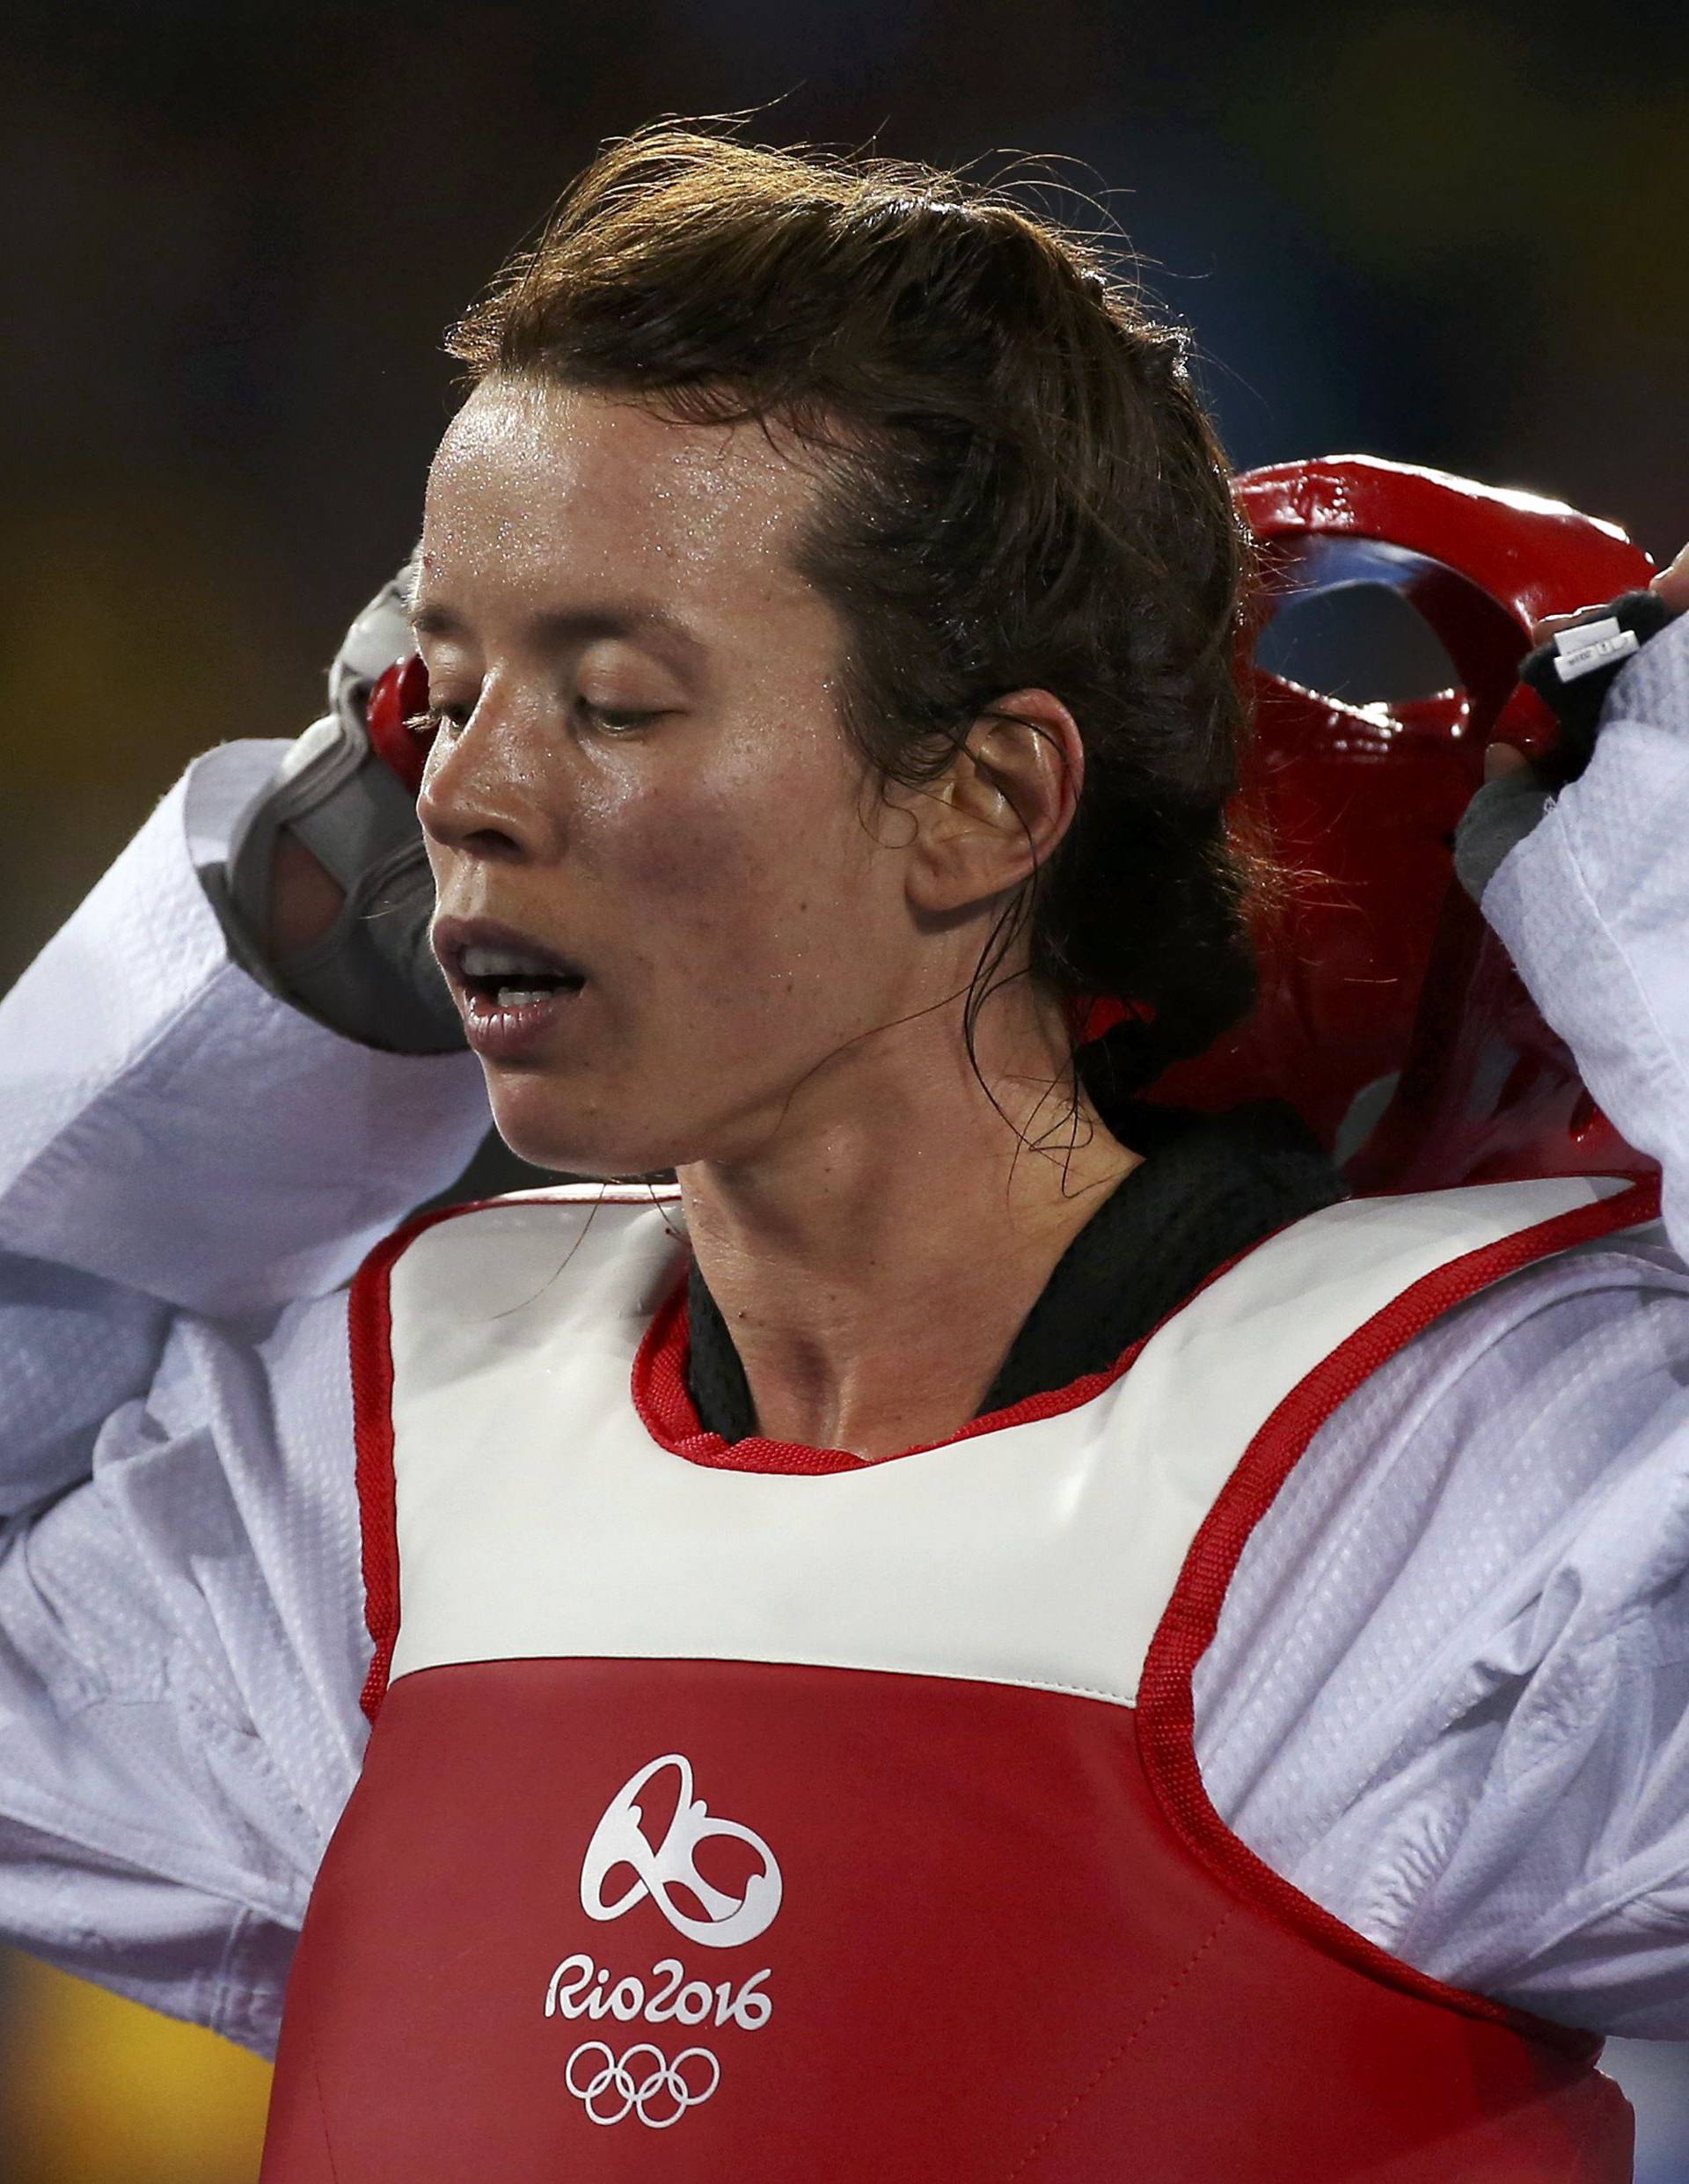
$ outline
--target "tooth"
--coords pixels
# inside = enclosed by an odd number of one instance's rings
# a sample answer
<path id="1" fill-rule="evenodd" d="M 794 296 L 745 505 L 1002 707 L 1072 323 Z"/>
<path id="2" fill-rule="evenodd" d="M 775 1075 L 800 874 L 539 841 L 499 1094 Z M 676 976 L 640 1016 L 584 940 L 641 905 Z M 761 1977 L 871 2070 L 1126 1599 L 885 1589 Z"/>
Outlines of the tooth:
<path id="1" fill-rule="evenodd" d="M 463 951 L 462 965 L 464 975 L 479 978 L 547 969 L 546 965 L 537 957 L 515 952 L 479 947 L 471 947 Z"/>
<path id="2" fill-rule="evenodd" d="M 545 1001 L 553 997 L 551 989 L 527 989 L 502 985 L 499 989 L 497 997 L 500 1007 L 513 1008 L 534 1002 Z"/>

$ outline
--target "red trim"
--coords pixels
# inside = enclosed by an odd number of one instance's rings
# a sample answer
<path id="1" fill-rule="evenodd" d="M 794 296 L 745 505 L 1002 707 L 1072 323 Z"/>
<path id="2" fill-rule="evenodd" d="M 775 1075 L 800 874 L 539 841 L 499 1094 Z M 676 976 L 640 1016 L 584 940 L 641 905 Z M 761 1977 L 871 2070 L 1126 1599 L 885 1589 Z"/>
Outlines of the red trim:
<path id="1" fill-rule="evenodd" d="M 416 1238 L 440 1222 L 505 1203 L 671 1203 L 678 1195 L 673 1189 L 628 1185 L 569 1185 L 551 1191 L 467 1201 L 414 1216 L 370 1250 L 352 1280 L 348 1298 L 348 1333 L 355 1428 L 356 1492 L 359 1504 L 365 1622 L 376 1649 L 359 1703 L 372 1724 L 387 1686 L 399 1623 L 399 1579 L 393 1458 L 391 1275 L 397 1260 Z"/>
<path id="2" fill-rule="evenodd" d="M 399 1585 L 393 1462 L 391 1323 L 390 1297 L 391 1268 L 418 1235 L 468 1207 L 453 1207 L 414 1217 L 369 1252 L 354 1279 L 348 1298 L 348 1324 L 366 1625 L 376 1648 L 361 1698 L 362 1709 L 372 1723 L 386 1687 L 398 1625 Z"/>
<path id="3" fill-rule="evenodd" d="M 1594 2054 L 1598 2040 L 1422 1974 L 1350 1929 L 1273 1870 L 1232 1832 L 1209 1799 L 1195 1753 L 1192 1675 L 1211 1639 L 1242 1549 L 1321 1425 L 1363 1381 L 1444 1311 L 1488 1285 L 1546 1255 L 1659 1215 L 1660 1180 L 1645 1177 L 1610 1198 L 1543 1221 L 1449 1262 L 1408 1288 L 1357 1330 L 1284 1398 L 1258 1432 L 1196 1535 L 1145 1659 L 1137 1706 L 1139 1743 L 1146 1772 L 1170 1824 L 1215 1877 L 1323 1950 L 1400 1990 L 1578 2054 Z"/>
<path id="4" fill-rule="evenodd" d="M 860 1469 L 863 1459 L 851 1453 L 750 1438 L 732 1443 L 704 1429 L 686 1381 L 690 1352 L 689 1269 L 683 1272 L 647 1329 L 633 1361 L 631 1385 L 632 1403 L 649 1436 L 663 1448 L 694 1463 L 718 1468 L 815 1476 Z"/>
<path id="5" fill-rule="evenodd" d="M 983 1434 L 1057 1416 L 1093 1400 L 1120 1379 L 1159 1329 L 1245 1257 L 1306 1216 L 1298 1215 L 1261 1237 L 1217 1266 L 1107 1368 L 1080 1376 L 1059 1389 L 1044 1391 L 970 1420 L 951 1435 L 873 1460 L 839 1449 L 822 1448 L 754 1436 L 731 1442 L 704 1428 L 690 1392 L 687 1376 L 690 1346 L 687 1276 L 682 1275 L 654 1316 L 635 1355 L 631 1389 L 635 1407 L 651 1438 L 670 1453 L 709 1468 L 810 1477 L 862 1469 L 865 1462 L 897 1461 Z"/>

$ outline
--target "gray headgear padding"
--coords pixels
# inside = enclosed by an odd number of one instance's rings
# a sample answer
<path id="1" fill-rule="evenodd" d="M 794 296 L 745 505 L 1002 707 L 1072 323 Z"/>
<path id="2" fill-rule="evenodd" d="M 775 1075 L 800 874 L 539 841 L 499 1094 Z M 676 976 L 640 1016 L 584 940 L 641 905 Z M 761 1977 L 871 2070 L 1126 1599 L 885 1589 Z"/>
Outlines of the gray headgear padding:
<path id="1" fill-rule="evenodd" d="M 403 1052 L 439 1053 L 465 1045 L 461 1018 L 427 942 L 435 895 L 413 795 L 371 748 L 364 728 L 365 707 L 373 681 L 409 649 L 409 566 L 363 610 L 329 671 L 332 710 L 299 737 L 274 777 L 236 824 L 225 868 L 208 877 L 238 957 L 252 975 L 318 1021 L 366 1044 Z M 309 949 L 287 957 L 273 957 L 265 948 L 277 836 L 284 824 L 347 892 L 344 906 L 330 930 Z"/>
<path id="2" fill-rule="evenodd" d="M 1533 830 L 1554 799 L 1554 791 L 1532 773 L 1521 771 L 1484 784 L 1473 795 L 1456 826 L 1453 856 L 1455 870 L 1461 885 L 1474 902 L 1481 901 L 1484 890 L 1507 854 Z"/>

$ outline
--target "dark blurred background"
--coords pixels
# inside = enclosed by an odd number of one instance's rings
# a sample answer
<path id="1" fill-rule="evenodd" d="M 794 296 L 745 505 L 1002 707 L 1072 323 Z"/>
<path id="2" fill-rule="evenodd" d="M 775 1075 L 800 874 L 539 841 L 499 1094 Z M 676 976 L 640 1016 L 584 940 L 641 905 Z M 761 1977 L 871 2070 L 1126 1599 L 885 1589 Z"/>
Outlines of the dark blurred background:
<path id="1" fill-rule="evenodd" d="M 1394 2 L 1342 10 L 1209 0 L 589 0 L 551 6 L 12 4 L 0 68 L 0 987 L 24 965 L 195 751 L 228 737 L 293 735 L 312 716 L 340 631 L 414 536 L 427 461 L 455 399 L 439 336 L 603 138 L 659 115 L 764 106 L 752 133 L 960 163 L 1005 151 L 1057 155 L 1133 238 L 1152 291 L 1197 330 L 1210 398 L 1239 464 L 1355 448 L 1550 493 L 1622 522 L 1658 557 L 1689 533 L 1683 420 L 1689 380 L 1689 240 L 1684 233 L 1689 37 L 1681 0 L 1585 11 Z M 231 2184 L 252 2177 L 265 2073 L 232 2050 L 14 1960 L 0 2002 L 0 2178 L 21 2184 Z M 1644 2106 L 1644 2178 L 1689 2179 L 1689 2126 L 1673 2122 L 1684 2056 L 1667 2048 L 1620 2056 Z"/>

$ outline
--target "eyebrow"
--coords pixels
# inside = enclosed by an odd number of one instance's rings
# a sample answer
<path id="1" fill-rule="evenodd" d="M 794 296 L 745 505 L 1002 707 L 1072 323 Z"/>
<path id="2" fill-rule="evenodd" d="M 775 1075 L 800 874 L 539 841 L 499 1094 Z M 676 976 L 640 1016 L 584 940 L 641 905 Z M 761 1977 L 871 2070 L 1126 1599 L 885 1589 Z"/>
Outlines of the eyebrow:
<path id="1" fill-rule="evenodd" d="M 622 606 L 548 611 L 533 617 L 529 626 L 532 636 L 542 645 L 557 646 L 589 642 L 596 639 L 657 637 L 690 662 L 701 657 L 706 648 L 697 634 L 667 611 L 652 605 L 631 605 Z M 445 604 L 435 602 L 411 611 L 410 624 L 415 635 L 449 639 L 466 637 L 470 630 L 464 618 Z"/>

